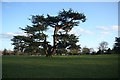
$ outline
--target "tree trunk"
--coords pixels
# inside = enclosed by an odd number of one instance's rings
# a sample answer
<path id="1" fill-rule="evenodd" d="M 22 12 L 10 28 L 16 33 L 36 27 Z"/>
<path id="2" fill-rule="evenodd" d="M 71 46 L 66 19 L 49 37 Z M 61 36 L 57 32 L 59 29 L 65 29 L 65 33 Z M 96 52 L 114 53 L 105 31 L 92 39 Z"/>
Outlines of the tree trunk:
<path id="1" fill-rule="evenodd" d="M 47 58 L 48 54 L 47 49 L 48 48 L 48 44 L 45 36 L 44 43 L 44 51 Z"/>
<path id="2" fill-rule="evenodd" d="M 56 26 L 54 30 L 53 41 L 53 47 L 52 54 L 56 54 L 56 50 L 57 40 L 57 29 Z"/>

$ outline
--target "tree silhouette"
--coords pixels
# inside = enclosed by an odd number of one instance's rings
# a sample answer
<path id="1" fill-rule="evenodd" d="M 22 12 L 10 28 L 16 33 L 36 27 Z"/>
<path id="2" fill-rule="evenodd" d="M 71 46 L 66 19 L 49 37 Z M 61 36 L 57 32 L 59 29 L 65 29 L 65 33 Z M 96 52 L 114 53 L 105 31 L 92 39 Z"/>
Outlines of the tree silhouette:
<path id="1" fill-rule="evenodd" d="M 70 9 L 67 11 L 63 9 L 63 10 L 59 12 L 57 16 L 51 16 L 48 14 L 45 18 L 44 15 L 32 15 L 32 17 L 33 18 L 29 19 L 32 23 L 32 25 L 28 25 L 24 28 L 19 28 L 22 30 L 26 33 L 26 36 L 14 36 L 13 39 L 10 40 L 14 42 L 12 43 L 14 46 L 14 51 L 18 52 L 31 53 L 29 54 L 34 53 L 34 54 L 39 52 L 40 53 L 44 53 L 47 55 L 45 56 L 50 56 L 54 53 L 55 54 L 57 49 L 61 49 L 60 48 L 64 49 L 65 52 L 66 48 L 67 48 L 72 51 L 72 50 L 76 49 L 80 49 L 80 45 L 76 45 L 76 44 L 79 40 L 78 41 L 78 37 L 73 34 L 68 34 L 68 33 L 74 26 L 78 26 L 80 22 L 81 20 L 81 22 L 85 22 L 86 21 L 86 17 L 83 13 L 79 13 L 74 11 L 71 9 Z M 53 47 L 51 46 L 50 48 L 47 40 L 48 35 L 45 34 L 45 33 L 48 29 L 48 27 L 50 27 L 54 28 L 53 37 Z M 53 51 L 49 52 L 51 51 L 48 49 L 50 49 Z M 63 32 L 61 31 L 59 30 L 63 30 Z M 49 53 L 50 52 L 50 55 Z"/>
<path id="2" fill-rule="evenodd" d="M 82 49 L 82 53 L 85 54 L 89 54 L 90 53 L 90 49 L 86 47 L 83 47 Z"/>
<path id="3" fill-rule="evenodd" d="M 102 52 L 100 53 L 105 53 L 105 51 L 106 51 L 108 47 L 106 46 L 108 46 L 108 42 L 104 41 L 102 41 L 99 45 L 98 49 L 100 49 L 98 50 Z"/>
<path id="4" fill-rule="evenodd" d="M 113 49 L 115 52 L 115 53 L 119 54 L 120 52 L 120 37 L 116 37 L 115 39 L 115 43 Z"/>
<path id="5" fill-rule="evenodd" d="M 9 55 L 8 51 L 6 50 L 8 49 L 4 49 L 2 53 L 4 55 Z"/>
<path id="6" fill-rule="evenodd" d="M 63 9 L 63 10 L 58 13 L 58 16 L 50 16 L 49 14 L 47 20 L 49 21 L 47 21 L 49 25 L 50 26 L 54 28 L 53 41 L 53 46 L 54 50 L 53 48 L 54 55 L 56 53 L 56 49 L 58 38 L 57 34 L 60 29 L 64 30 L 66 33 L 66 34 L 75 26 L 79 26 L 77 25 L 81 22 L 79 21 L 85 22 L 86 21 L 86 17 L 83 13 L 79 13 L 74 11 L 71 9 L 70 9 L 67 11 Z"/>
<path id="7" fill-rule="evenodd" d="M 112 52 L 110 48 L 109 47 L 106 51 L 106 54 L 111 54 Z"/>

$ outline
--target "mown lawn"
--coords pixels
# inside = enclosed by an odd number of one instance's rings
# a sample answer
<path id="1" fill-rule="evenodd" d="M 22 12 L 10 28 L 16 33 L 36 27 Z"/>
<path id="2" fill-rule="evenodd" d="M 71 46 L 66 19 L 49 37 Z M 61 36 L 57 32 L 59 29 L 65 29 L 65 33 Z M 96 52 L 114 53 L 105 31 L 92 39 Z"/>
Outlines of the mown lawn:
<path id="1" fill-rule="evenodd" d="M 117 78 L 118 76 L 118 56 L 116 55 L 82 55 L 78 56 L 53 56 L 52 58 L 48 57 L 49 58 L 42 56 L 3 56 L 2 59 L 2 77 L 5 78 Z"/>

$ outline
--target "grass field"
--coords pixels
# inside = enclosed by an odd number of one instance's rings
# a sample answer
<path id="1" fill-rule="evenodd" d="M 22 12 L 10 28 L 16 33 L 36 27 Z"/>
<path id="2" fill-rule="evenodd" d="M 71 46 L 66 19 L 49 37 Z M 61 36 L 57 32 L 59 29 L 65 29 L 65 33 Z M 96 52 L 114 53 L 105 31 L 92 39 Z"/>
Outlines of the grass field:
<path id="1" fill-rule="evenodd" d="M 2 71 L 2 77 L 5 78 L 117 78 L 118 76 L 118 56 L 116 55 L 82 55 L 78 56 L 53 56 L 52 58 L 48 57 L 32 56 L 3 56 L 2 59 L 2 66 L 3 64 Z"/>

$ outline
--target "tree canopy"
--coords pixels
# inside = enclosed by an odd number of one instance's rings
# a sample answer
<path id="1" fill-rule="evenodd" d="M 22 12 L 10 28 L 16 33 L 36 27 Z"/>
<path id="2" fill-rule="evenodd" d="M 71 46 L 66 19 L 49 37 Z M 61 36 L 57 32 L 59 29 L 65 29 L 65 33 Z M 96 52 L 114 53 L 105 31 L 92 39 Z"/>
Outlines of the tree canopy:
<path id="1" fill-rule="evenodd" d="M 63 49 L 66 51 L 68 49 L 72 51 L 72 50 L 76 49 L 76 50 L 80 49 L 80 45 L 75 44 L 80 41 L 79 40 L 79 38 L 73 34 L 69 34 L 68 32 L 75 26 L 79 26 L 80 21 L 81 22 L 85 22 L 86 20 L 86 15 L 85 17 L 84 13 L 81 13 L 73 11 L 72 9 L 66 10 L 62 9 L 64 10 L 59 11 L 58 15 L 54 16 L 52 16 L 48 14 L 47 14 L 46 18 L 44 15 L 32 15 L 32 18 L 28 20 L 30 20 L 32 24 L 33 25 L 28 25 L 24 28 L 19 28 L 22 30 L 28 35 L 24 36 L 14 36 L 13 39 L 10 40 L 13 41 L 12 45 L 14 45 L 14 51 L 18 52 L 31 53 L 45 53 L 47 55 L 49 51 L 48 51 L 50 43 L 47 39 L 48 35 L 45 34 L 45 33 L 51 26 L 54 30 L 53 35 L 53 46 L 51 46 L 51 50 L 50 55 L 55 54 L 58 50 Z M 59 31 L 62 30 L 64 31 Z"/>
<path id="2" fill-rule="evenodd" d="M 66 31 L 66 36 L 70 30 L 75 26 L 79 26 L 77 25 L 81 22 L 79 21 L 85 22 L 86 21 L 86 17 L 83 13 L 79 13 L 74 11 L 71 9 L 70 9 L 67 11 L 63 9 L 63 10 L 59 12 L 57 16 L 53 16 L 47 15 L 48 17 L 47 18 L 49 26 L 54 28 L 53 41 L 53 48 L 54 46 L 53 52 L 56 53 L 56 49 L 58 38 L 58 32 L 60 29 L 64 30 L 65 33 Z"/>

